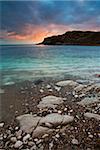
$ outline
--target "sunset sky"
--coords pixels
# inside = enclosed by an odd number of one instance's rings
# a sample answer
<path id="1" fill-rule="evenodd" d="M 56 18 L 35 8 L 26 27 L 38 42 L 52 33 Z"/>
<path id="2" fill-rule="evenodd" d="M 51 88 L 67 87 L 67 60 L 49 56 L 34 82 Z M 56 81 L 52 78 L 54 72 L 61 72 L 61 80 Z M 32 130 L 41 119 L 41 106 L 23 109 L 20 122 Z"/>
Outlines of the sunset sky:
<path id="1" fill-rule="evenodd" d="M 38 0 L 36 1 L 0 1 L 1 11 L 1 15 L 0 40 L 1 44 L 22 43 L 36 43 L 40 42 L 46 37 L 54 35 L 61 34 L 67 31 L 76 30 L 87 30 L 100 31 L 100 2 L 99 0 L 95 1 L 91 0 L 62 0 L 56 1 L 58 0 Z"/>

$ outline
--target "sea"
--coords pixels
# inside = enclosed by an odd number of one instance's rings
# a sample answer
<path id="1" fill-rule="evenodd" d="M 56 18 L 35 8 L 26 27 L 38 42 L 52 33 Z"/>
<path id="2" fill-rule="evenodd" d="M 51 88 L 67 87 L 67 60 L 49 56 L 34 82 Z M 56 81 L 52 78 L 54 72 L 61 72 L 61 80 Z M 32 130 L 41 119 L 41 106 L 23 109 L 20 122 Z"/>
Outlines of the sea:
<path id="1" fill-rule="evenodd" d="M 73 78 L 89 80 L 94 81 L 100 81 L 100 78 L 97 77 L 96 74 L 100 74 L 100 47 L 98 46 L 62 46 L 58 45 L 58 46 L 38 45 L 28 45 L 24 44 L 26 45 L 4 45 L 0 46 L 0 84 L 3 85 L 9 85 L 25 81 L 27 80 L 32 82 L 38 79 L 46 78 L 59 79 L 64 79 L 68 77 L 72 77 Z"/>

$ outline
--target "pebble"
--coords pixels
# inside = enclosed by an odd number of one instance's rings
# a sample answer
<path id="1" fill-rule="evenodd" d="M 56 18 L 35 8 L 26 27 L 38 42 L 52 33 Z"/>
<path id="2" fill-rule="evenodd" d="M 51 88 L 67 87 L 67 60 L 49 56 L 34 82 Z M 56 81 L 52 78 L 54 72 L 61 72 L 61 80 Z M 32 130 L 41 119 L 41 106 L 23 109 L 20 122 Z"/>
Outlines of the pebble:
<path id="1" fill-rule="evenodd" d="M 48 134 L 45 134 L 41 137 L 44 138 L 45 138 L 49 136 Z"/>
<path id="2" fill-rule="evenodd" d="M 93 138 L 93 135 L 91 134 L 90 133 L 88 137 L 90 138 Z"/>
<path id="3" fill-rule="evenodd" d="M 16 132 L 19 128 L 18 125 L 17 127 L 15 127 Z"/>
<path id="4" fill-rule="evenodd" d="M 67 108 L 64 108 L 64 111 L 67 111 Z"/>
<path id="5" fill-rule="evenodd" d="M 23 137 L 23 141 L 27 141 L 30 137 L 30 134 L 27 134 L 27 135 Z"/>
<path id="6" fill-rule="evenodd" d="M 52 87 L 49 85 L 46 86 L 48 89 Z"/>
<path id="7" fill-rule="evenodd" d="M 72 144 L 76 145 L 80 144 L 79 143 L 77 139 L 72 139 Z"/>
<path id="8" fill-rule="evenodd" d="M 74 95 L 75 98 L 78 98 L 78 95 Z"/>
<path id="9" fill-rule="evenodd" d="M 39 140 L 36 138 L 33 140 L 36 142 Z"/>
<path id="10" fill-rule="evenodd" d="M 55 137 L 58 138 L 61 136 L 58 134 L 56 134 Z"/>
<path id="11" fill-rule="evenodd" d="M 3 121 L 1 124 L 0 122 L 0 127 L 1 129 L 4 125 Z"/>
<path id="12" fill-rule="evenodd" d="M 58 109 L 58 114 L 61 114 L 63 112 L 59 110 Z"/>
<path id="13" fill-rule="evenodd" d="M 45 91 L 42 89 L 40 89 L 40 92 L 43 93 Z"/>
<path id="14" fill-rule="evenodd" d="M 23 142 L 19 140 L 15 143 L 14 148 L 20 148 L 23 144 Z"/>
<path id="15" fill-rule="evenodd" d="M 17 142 L 17 138 L 15 137 L 11 137 L 11 139 L 10 139 L 12 143 L 16 143 Z"/>
<path id="16" fill-rule="evenodd" d="M 50 89 L 47 91 L 51 92 L 54 90 Z"/>

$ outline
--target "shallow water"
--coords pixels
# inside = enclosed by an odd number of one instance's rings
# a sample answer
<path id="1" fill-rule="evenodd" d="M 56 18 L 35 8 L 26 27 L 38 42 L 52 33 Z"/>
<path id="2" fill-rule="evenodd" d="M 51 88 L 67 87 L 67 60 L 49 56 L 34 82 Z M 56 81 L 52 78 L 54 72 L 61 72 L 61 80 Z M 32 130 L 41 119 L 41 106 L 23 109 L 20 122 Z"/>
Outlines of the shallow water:
<path id="1" fill-rule="evenodd" d="M 56 78 L 63 78 L 70 75 L 73 76 L 77 76 L 81 78 L 92 80 L 97 80 L 99 79 L 95 77 L 95 74 L 100 74 L 100 47 L 98 46 L 47 46 L 41 45 L 43 46 L 37 45 L 38 46 L 32 45 L 11 45 L 7 46 L 1 46 L 1 55 L 0 72 L 1 84 L 3 85 L 12 84 L 16 82 L 19 82 L 27 80 L 35 80 L 39 78 L 49 77 Z"/>

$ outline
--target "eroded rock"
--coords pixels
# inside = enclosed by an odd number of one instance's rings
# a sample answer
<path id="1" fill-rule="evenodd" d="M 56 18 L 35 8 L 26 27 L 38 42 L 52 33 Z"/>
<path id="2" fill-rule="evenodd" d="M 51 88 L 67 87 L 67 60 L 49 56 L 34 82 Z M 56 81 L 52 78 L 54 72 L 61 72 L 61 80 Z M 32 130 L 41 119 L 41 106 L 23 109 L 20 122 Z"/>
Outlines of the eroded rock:
<path id="1" fill-rule="evenodd" d="M 72 86 L 73 87 L 78 86 L 78 83 L 72 80 L 64 80 L 66 81 L 61 81 L 56 83 L 57 86 L 62 86 L 60 87 L 68 86 Z"/>
<path id="2" fill-rule="evenodd" d="M 30 114 L 27 114 L 19 116 L 16 118 L 19 122 L 20 126 L 21 130 L 22 130 L 27 133 L 31 133 L 37 125 L 39 121 L 41 118 L 42 117 L 34 117 L 34 116 Z"/>
<path id="3" fill-rule="evenodd" d="M 92 119 L 93 118 L 97 120 L 98 121 L 100 121 L 100 115 L 92 113 L 87 112 L 87 113 L 84 114 L 84 118 L 85 117 L 89 119 Z"/>
<path id="4" fill-rule="evenodd" d="M 48 134 L 54 131 L 52 130 L 54 129 L 50 129 L 46 127 L 40 126 L 38 126 L 34 131 L 32 135 L 33 138 L 40 137 L 46 134 Z"/>
<path id="5" fill-rule="evenodd" d="M 64 103 L 63 102 L 63 98 L 54 96 L 52 95 L 44 97 L 43 97 L 39 104 L 36 106 L 39 108 L 47 108 L 45 107 L 50 108 L 56 108 L 58 104 Z"/>
<path id="6" fill-rule="evenodd" d="M 61 125 L 66 125 L 66 124 L 71 122 L 75 119 L 74 118 L 73 116 L 65 115 L 61 115 L 57 113 L 51 113 L 53 114 L 49 114 L 41 119 L 39 123 L 40 125 L 44 125 L 44 127 L 46 123 L 48 123 L 55 127 Z"/>

